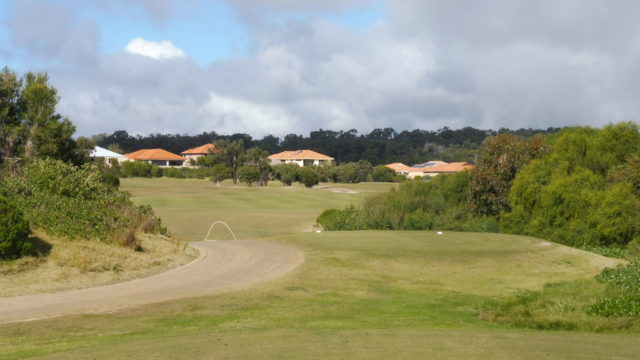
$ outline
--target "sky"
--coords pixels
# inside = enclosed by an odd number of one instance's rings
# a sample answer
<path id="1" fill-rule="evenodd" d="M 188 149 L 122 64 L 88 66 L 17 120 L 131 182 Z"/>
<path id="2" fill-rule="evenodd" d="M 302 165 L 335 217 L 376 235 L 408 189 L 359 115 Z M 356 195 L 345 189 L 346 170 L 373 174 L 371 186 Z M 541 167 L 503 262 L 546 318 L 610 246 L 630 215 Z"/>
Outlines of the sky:
<path id="1" fill-rule="evenodd" d="M 474 127 L 485 129 L 587 125 L 597 127 L 616 121 L 640 121 L 640 21 L 640 2 L 631 0 L 482 0 L 92 0 L 0 0 L 0 64 L 18 73 L 47 72 L 60 97 L 58 112 L 74 121 L 79 136 L 125 130 L 132 134 L 168 133 L 189 134 L 214 131 L 220 134 L 247 133 L 253 136 L 303 134 L 319 129 L 344 130 L 355 129 L 364 134 L 375 128 L 391 127 L 398 130 Z"/>

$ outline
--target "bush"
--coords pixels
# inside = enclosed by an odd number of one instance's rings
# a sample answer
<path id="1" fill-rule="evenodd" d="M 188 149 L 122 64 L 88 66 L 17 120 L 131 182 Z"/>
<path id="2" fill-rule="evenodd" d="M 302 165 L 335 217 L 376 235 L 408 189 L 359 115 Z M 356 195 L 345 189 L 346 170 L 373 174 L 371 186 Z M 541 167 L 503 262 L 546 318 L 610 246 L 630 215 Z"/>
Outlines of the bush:
<path id="1" fill-rule="evenodd" d="M 299 181 L 307 187 L 309 188 L 319 183 L 319 176 L 318 174 L 313 168 L 309 167 L 303 167 L 299 169 L 298 173 L 298 177 Z"/>
<path id="2" fill-rule="evenodd" d="M 322 226 L 325 230 L 329 231 L 352 230 L 363 230 L 364 226 L 360 220 L 359 210 L 352 205 L 344 209 L 329 209 L 324 211 L 317 219 L 317 223 Z"/>
<path id="3" fill-rule="evenodd" d="M 110 173 L 104 173 L 103 176 L 103 182 L 117 189 L 119 188 L 120 182 L 119 178 L 117 175 Z"/>
<path id="4" fill-rule="evenodd" d="M 428 230 L 432 229 L 433 222 L 429 213 L 422 209 L 418 209 L 413 212 L 407 215 L 404 221 L 403 228 L 407 230 Z"/>
<path id="5" fill-rule="evenodd" d="M 596 276 L 596 280 L 607 285 L 608 294 L 587 309 L 588 313 L 607 317 L 640 316 L 640 261 L 636 261 L 625 265 L 619 265 L 615 268 L 605 268 L 601 273 Z"/>
<path id="6" fill-rule="evenodd" d="M 394 171 L 391 169 L 383 165 L 379 165 L 374 168 L 373 169 L 371 173 L 371 177 L 373 181 L 378 182 L 394 182 L 394 179 L 396 175 Z"/>
<path id="7" fill-rule="evenodd" d="M 30 244 L 27 240 L 30 233 L 29 225 L 20 211 L 12 201 L 0 195 L 0 259 L 13 259 L 21 256 L 30 249 Z"/>
<path id="8" fill-rule="evenodd" d="M 161 231 L 159 219 L 155 218 L 150 208 L 138 207 L 133 204 L 126 193 L 119 192 L 116 188 L 104 182 L 104 176 L 95 164 L 87 165 L 80 168 L 54 160 L 35 160 L 24 166 L 21 172 L 5 179 L 4 186 L 0 188 L 0 193 L 11 194 L 16 204 L 30 224 L 52 235 L 75 239 L 98 239 L 104 241 L 114 241 L 117 232 L 127 229 L 140 229 L 149 232 Z"/>
<path id="9" fill-rule="evenodd" d="M 298 175 L 300 168 L 297 164 L 290 163 L 288 164 L 280 164 L 273 166 L 273 170 L 276 179 L 282 182 L 283 186 L 291 186 L 296 179 Z"/>

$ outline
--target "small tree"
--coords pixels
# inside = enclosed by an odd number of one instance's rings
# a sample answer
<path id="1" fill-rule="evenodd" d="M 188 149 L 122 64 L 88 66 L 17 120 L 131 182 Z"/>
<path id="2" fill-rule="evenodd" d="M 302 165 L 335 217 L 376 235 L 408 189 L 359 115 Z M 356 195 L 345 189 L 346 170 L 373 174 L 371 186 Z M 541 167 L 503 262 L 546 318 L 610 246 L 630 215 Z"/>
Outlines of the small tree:
<path id="1" fill-rule="evenodd" d="M 239 168 L 238 172 L 238 176 L 239 180 L 246 183 L 250 188 L 252 185 L 260 180 L 260 172 L 257 168 L 253 166 L 246 165 Z"/>
<path id="2" fill-rule="evenodd" d="M 211 176 L 210 180 L 216 183 L 216 186 L 220 187 L 221 185 L 221 181 L 222 181 L 231 177 L 232 172 L 231 168 L 223 164 L 217 164 L 210 169 Z"/>
<path id="3" fill-rule="evenodd" d="M 319 182 L 319 176 L 318 174 L 313 168 L 309 167 L 302 167 L 298 172 L 298 177 L 299 181 L 307 187 L 310 188 L 314 185 L 318 184 Z"/>
<path id="4" fill-rule="evenodd" d="M 0 196 L 0 259 L 13 259 L 19 257 L 29 250 L 30 245 L 27 241 L 30 231 L 28 223 L 18 208 L 7 198 Z"/>

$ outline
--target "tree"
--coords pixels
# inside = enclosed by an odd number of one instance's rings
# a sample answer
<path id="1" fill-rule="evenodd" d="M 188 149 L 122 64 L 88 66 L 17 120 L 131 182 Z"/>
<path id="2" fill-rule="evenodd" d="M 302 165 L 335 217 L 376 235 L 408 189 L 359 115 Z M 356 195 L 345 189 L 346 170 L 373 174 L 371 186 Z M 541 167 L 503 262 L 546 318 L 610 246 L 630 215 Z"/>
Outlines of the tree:
<path id="1" fill-rule="evenodd" d="M 298 175 L 299 181 L 307 187 L 310 188 L 315 185 L 319 183 L 319 176 L 317 172 L 312 168 L 310 167 L 303 167 L 299 169 Z"/>
<path id="2" fill-rule="evenodd" d="M 231 177 L 232 169 L 227 166 L 223 164 L 222 163 L 214 165 L 211 169 L 211 176 L 210 180 L 215 182 L 218 187 L 222 186 L 221 185 L 221 181 L 222 181 Z"/>
<path id="3" fill-rule="evenodd" d="M 243 139 L 239 139 L 237 140 L 220 140 L 214 144 L 220 151 L 213 155 L 213 160 L 212 158 L 213 164 L 222 163 L 231 168 L 231 174 L 234 184 L 237 184 L 238 178 L 238 170 L 243 165 L 245 149 Z"/>
<path id="4" fill-rule="evenodd" d="M 12 157 L 22 157 L 29 159 L 40 157 L 52 158 L 74 163 L 78 165 L 87 160 L 84 146 L 79 147 L 76 141 L 72 137 L 75 127 L 69 119 L 63 117 L 55 111 L 59 100 L 56 89 L 48 83 L 49 79 L 46 73 L 27 73 L 19 79 L 16 74 L 5 67 L 0 74 L 0 162 Z M 80 145 L 87 145 L 86 140 Z"/>
<path id="5" fill-rule="evenodd" d="M 256 147 L 248 150 L 244 155 L 243 163 L 255 167 L 259 173 L 258 186 L 266 186 L 270 178 L 272 171 L 273 171 L 269 163 L 268 157 L 270 153 L 260 148 Z"/>
<path id="6" fill-rule="evenodd" d="M 470 172 L 470 200 L 472 208 L 477 215 L 498 216 L 501 212 L 510 210 L 509 194 L 512 182 L 519 170 L 529 163 L 530 161 L 543 155 L 548 149 L 542 136 L 538 135 L 527 139 L 511 134 L 501 134 L 494 137 L 488 138 L 480 152 L 477 167 Z"/>
<path id="7" fill-rule="evenodd" d="M 256 167 L 248 165 L 244 165 L 238 170 L 238 174 L 239 180 L 246 183 L 250 188 L 252 185 L 260 180 L 260 172 Z"/>

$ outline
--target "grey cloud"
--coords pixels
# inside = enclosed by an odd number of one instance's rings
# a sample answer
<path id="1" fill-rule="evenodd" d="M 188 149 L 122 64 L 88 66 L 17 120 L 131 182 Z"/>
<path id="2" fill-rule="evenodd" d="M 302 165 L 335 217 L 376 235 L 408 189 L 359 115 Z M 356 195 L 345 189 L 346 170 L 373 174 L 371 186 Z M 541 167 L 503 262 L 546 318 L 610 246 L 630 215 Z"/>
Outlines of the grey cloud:
<path id="1" fill-rule="evenodd" d="M 265 24 L 251 32 L 252 39 L 249 54 L 217 61 L 206 67 L 200 67 L 187 58 L 163 61 L 123 53 L 101 57 L 95 62 L 70 70 L 54 68 L 50 73 L 63 98 L 61 112 L 72 117 L 83 135 L 125 129 L 133 133 L 167 132 L 192 133 L 203 131 L 248 132 L 255 136 L 293 132 L 304 133 L 317 128 L 370 130 L 377 127 L 392 127 L 399 129 L 475 126 L 484 128 L 515 127 L 542 127 L 584 124 L 598 126 L 610 121 L 639 120 L 640 32 L 628 13 L 635 3 L 629 2 L 630 9 L 621 9 L 623 2 L 614 0 L 609 7 L 592 1 L 534 2 L 447 2 L 407 1 L 389 3 L 390 19 L 363 30 L 354 30 L 318 15 L 304 21 L 291 20 L 274 26 Z M 272 11 L 298 11 L 295 3 L 274 1 L 262 3 Z M 310 3 L 309 8 L 322 13 L 336 5 Z M 236 6 L 249 6 L 249 1 L 238 0 Z M 606 18 L 617 19 L 606 26 Z"/>
<path id="2" fill-rule="evenodd" d="M 14 1 L 11 11 L 9 23 L 13 44 L 30 55 L 38 56 L 45 60 L 54 59 L 78 63 L 92 61 L 96 58 L 99 44 L 99 36 L 94 22 L 89 20 L 77 18 L 72 8 L 65 5 L 57 5 L 49 2 L 34 0 Z"/>

